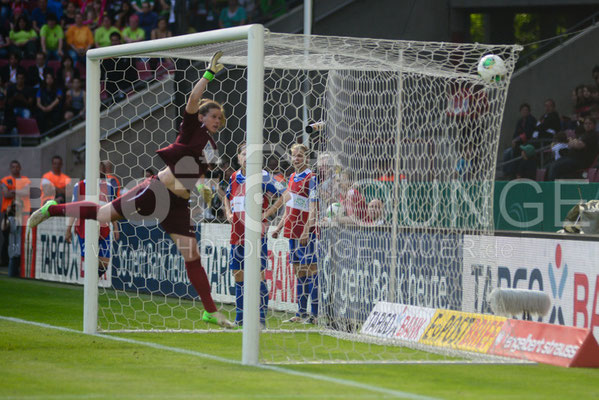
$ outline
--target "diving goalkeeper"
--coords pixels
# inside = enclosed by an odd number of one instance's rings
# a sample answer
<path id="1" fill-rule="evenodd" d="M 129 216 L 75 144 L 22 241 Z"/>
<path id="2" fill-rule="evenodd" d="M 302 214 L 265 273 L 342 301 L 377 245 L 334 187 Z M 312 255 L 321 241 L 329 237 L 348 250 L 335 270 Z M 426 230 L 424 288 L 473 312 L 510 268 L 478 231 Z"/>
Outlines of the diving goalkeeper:
<path id="1" fill-rule="evenodd" d="M 102 224 L 123 219 L 134 221 L 146 220 L 159 222 L 164 231 L 168 233 L 183 257 L 190 282 L 197 292 L 205 309 L 202 319 L 207 322 L 230 328 L 235 327 L 217 308 L 212 298 L 210 283 L 201 262 L 197 241 L 191 224 L 189 203 L 190 193 L 198 179 L 204 176 L 211 163 L 217 162 L 218 158 L 217 146 L 212 136 L 224 126 L 225 116 L 222 105 L 215 101 L 202 98 L 208 84 L 224 66 L 218 62 L 223 52 L 217 52 L 212 57 L 207 70 L 193 88 L 183 113 L 182 120 L 175 143 L 156 151 L 167 166 L 155 176 L 151 176 L 125 194 L 101 207 L 93 202 L 83 201 L 59 205 L 54 201 L 50 201 L 30 216 L 28 227 L 34 227 L 52 216 L 63 216 L 96 220 Z"/>

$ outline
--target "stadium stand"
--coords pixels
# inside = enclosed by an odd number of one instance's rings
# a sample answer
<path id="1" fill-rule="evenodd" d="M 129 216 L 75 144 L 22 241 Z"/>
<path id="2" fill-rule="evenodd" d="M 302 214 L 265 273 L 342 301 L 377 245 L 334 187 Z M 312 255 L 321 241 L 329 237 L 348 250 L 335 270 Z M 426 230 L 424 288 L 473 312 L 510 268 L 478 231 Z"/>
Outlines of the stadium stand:
<path id="1" fill-rule="evenodd" d="M 59 53 L 58 58 L 47 61 L 46 66 L 54 72 L 63 94 L 70 88 L 70 79 L 64 79 L 62 61 L 67 56 L 69 47 L 66 41 L 66 30 L 73 24 L 77 13 L 81 12 L 84 17 L 84 24 L 94 32 L 101 27 L 101 17 L 106 14 L 113 19 L 119 32 L 127 26 L 125 22 L 133 15 L 143 18 L 148 39 L 152 30 L 157 28 L 159 18 L 145 18 L 149 13 L 166 19 L 169 23 L 168 28 L 175 34 L 180 34 L 218 28 L 218 18 L 214 27 L 207 21 L 211 15 L 220 17 L 222 10 L 227 7 L 227 1 L 199 1 L 190 3 L 189 19 L 183 26 L 190 26 L 187 32 L 180 32 L 178 21 L 174 21 L 174 15 L 169 8 L 170 2 L 150 2 L 151 10 L 134 10 L 129 1 L 111 0 L 100 0 L 81 2 L 68 0 L 62 2 L 62 8 L 58 10 L 46 6 L 45 2 L 32 0 L 2 4 L 3 11 L 0 17 L 0 46 L 5 37 L 9 43 L 8 50 L 0 53 L 0 70 L 8 70 L 10 51 L 19 53 L 18 68 L 27 71 L 36 65 L 34 57 L 36 52 L 22 51 L 8 39 L 9 31 L 14 30 L 19 19 L 25 19 L 29 25 L 33 24 L 33 31 L 38 35 L 30 47 L 42 50 L 39 37 L 39 33 L 49 14 L 57 15 L 62 32 L 56 34 L 55 40 L 64 42 L 64 54 Z M 5 146 L 36 145 L 56 135 L 81 121 L 83 117 L 78 115 L 69 120 L 62 120 L 56 125 L 40 131 L 39 127 L 46 124 L 34 119 L 40 115 L 37 109 L 32 111 L 32 118 L 15 120 L 11 118 L 1 142 Z M 257 6 L 260 2 L 239 1 L 240 6 L 246 8 L 248 13 L 247 22 L 256 22 L 263 23 L 284 13 L 299 2 L 298 0 L 284 0 Z M 167 59 L 158 65 L 149 65 L 141 60 L 135 60 L 134 66 L 141 81 L 160 80 L 173 71 L 174 64 Z M 76 73 L 84 82 L 86 77 L 85 63 L 80 62 L 75 65 Z M 101 99 L 105 105 L 112 104 L 113 99 L 102 85 Z M 119 102 L 141 87 L 134 87 L 117 97 Z M 4 90 L 10 83 L 4 80 Z"/>

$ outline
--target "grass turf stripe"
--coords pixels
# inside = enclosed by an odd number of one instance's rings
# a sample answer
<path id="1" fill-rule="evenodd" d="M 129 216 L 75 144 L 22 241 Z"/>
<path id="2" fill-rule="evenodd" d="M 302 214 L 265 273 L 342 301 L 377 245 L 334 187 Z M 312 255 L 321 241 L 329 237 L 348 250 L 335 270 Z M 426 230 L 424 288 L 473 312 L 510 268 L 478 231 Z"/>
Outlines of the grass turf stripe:
<path id="1" fill-rule="evenodd" d="M 276 366 L 258 364 L 252 367 L 276 372 L 291 375 L 357 388 L 398 398 L 418 400 L 434 400 L 434 398 L 401 391 L 393 390 L 349 380 L 303 372 Z M 236 365 L 243 365 L 240 361 L 212 355 L 196 351 L 174 347 L 161 345 L 155 343 L 142 341 L 104 334 L 94 334 L 89 336 L 91 336 L 132 344 L 198 357 L 214 361 Z M 12 322 L 31 325 L 43 328 L 78 334 L 86 334 L 81 331 L 53 325 L 10 317 L 0 316 L 0 320 L 4 320 Z"/>

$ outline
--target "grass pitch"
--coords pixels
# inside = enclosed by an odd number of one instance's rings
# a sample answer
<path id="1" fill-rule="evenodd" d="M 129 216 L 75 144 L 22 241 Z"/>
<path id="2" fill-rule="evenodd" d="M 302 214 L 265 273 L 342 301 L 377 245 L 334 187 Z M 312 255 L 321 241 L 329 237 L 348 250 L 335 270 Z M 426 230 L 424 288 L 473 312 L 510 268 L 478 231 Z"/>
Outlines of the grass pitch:
<path id="1" fill-rule="evenodd" d="M 543 365 L 436 365 L 432 364 L 410 365 L 311 365 L 244 367 L 239 363 L 241 351 L 241 335 L 229 333 L 194 334 L 186 333 L 146 333 L 98 335 L 81 335 L 83 294 L 82 287 L 0 276 L 0 399 L 247 399 L 377 399 L 381 398 L 512 399 L 599 399 L 599 369 L 567 369 Z"/>

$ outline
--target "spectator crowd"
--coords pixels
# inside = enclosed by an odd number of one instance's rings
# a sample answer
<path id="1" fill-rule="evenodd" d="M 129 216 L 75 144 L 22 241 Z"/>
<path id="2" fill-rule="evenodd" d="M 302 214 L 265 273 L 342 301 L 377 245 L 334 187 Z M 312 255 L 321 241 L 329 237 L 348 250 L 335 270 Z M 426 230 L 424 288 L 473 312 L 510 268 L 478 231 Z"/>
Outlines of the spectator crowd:
<path id="1" fill-rule="evenodd" d="M 192 0 L 185 2 L 190 9 L 183 13 L 175 14 L 175 0 L 0 0 L 0 146 L 21 145 L 20 136 L 44 133 L 83 114 L 85 109 L 85 53 L 91 48 L 156 39 L 168 38 L 175 34 L 189 33 L 180 31 L 180 26 L 188 26 L 190 32 L 216 29 L 241 25 L 255 21 L 262 22 L 284 14 L 292 2 L 285 0 Z M 123 98 L 123 90 L 119 87 L 108 93 L 104 93 L 104 98 L 117 96 L 116 101 Z M 176 19 L 177 15 L 184 15 L 188 20 L 183 23 Z"/>
<path id="2" fill-rule="evenodd" d="M 543 105 L 545 113 L 537 119 L 531 113 L 531 106 L 524 102 L 520 107 L 520 117 L 514 130 L 511 146 L 504 150 L 503 155 L 502 171 L 505 179 L 526 178 L 536 180 L 576 179 L 585 178 L 591 181 L 599 181 L 597 170 L 597 163 L 599 156 L 599 64 L 592 69 L 592 83 L 578 85 L 572 92 L 571 112 L 559 114 L 554 99 L 546 99 Z"/>

